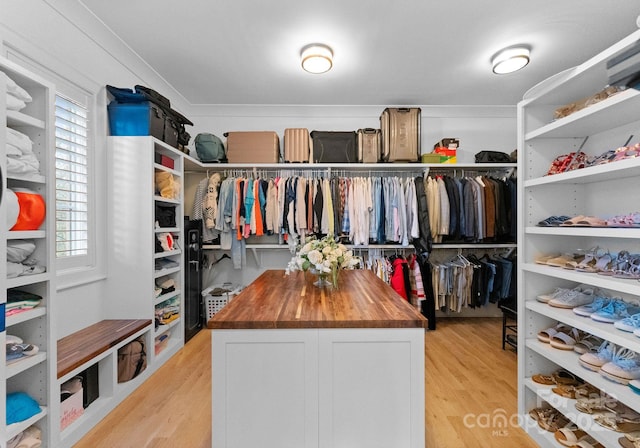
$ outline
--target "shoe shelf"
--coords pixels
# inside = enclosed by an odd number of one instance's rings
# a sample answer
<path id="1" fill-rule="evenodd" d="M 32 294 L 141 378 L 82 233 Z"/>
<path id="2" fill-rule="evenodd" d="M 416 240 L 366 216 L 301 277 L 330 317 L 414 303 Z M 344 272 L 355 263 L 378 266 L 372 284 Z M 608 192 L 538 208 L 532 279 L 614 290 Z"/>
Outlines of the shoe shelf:
<path id="1" fill-rule="evenodd" d="M 579 362 L 579 353 L 557 349 L 536 339 L 526 339 L 525 345 L 529 349 L 535 352 L 561 367 L 569 371 L 606 394 L 626 405 L 634 409 L 640 409 L 640 395 L 633 392 L 630 387 L 608 380 L 598 373 L 582 367 Z M 542 373 L 551 373 L 549 372 L 539 372 Z M 530 379 L 528 376 L 525 381 Z"/>
<path id="2" fill-rule="evenodd" d="M 559 411 L 580 428 L 586 431 L 595 439 L 606 447 L 619 447 L 618 440 L 623 434 L 604 427 L 596 423 L 593 414 L 582 413 L 575 408 L 575 404 L 578 400 L 566 398 L 552 392 L 553 386 L 547 386 L 538 384 L 529 378 L 525 382 L 525 386 L 534 392 L 539 398 Z M 555 441 L 552 432 L 544 431 L 549 433 Z M 556 442 L 556 446 L 561 446 Z"/>
<path id="3" fill-rule="evenodd" d="M 631 158 L 548 176 L 544 175 L 556 156 L 580 150 L 591 156 L 598 156 L 606 149 L 614 149 L 626 143 L 630 135 L 637 135 L 631 144 L 638 142 L 637 131 L 640 121 L 637 111 L 640 106 L 640 90 L 627 89 L 563 118 L 553 120 L 554 111 L 559 107 L 600 92 L 607 84 L 607 61 L 617 54 L 637 44 L 640 39 L 639 30 L 561 76 L 553 77 L 532 96 L 518 103 L 518 148 L 523 152 L 519 156 L 518 171 L 521 181 L 518 188 L 520 201 L 518 238 L 519 250 L 518 270 L 519 326 L 527 337 L 518 340 L 519 413 L 526 414 L 540 398 L 547 401 L 607 447 L 618 446 L 618 439 L 622 434 L 603 428 L 594 422 L 591 416 L 577 412 L 570 400 L 560 401 L 549 395 L 550 388 L 532 383 L 531 376 L 537 373 L 549 373 L 553 365 L 565 368 L 640 413 L 640 397 L 627 386 L 615 383 L 579 365 L 579 354 L 554 348 L 536 339 L 536 334 L 552 321 L 564 323 L 640 354 L 640 338 L 607 324 L 577 315 L 570 309 L 555 308 L 535 300 L 537 294 L 551 291 L 556 287 L 573 287 L 581 283 L 602 289 L 607 294 L 632 302 L 640 300 L 640 283 L 633 279 L 623 279 L 538 264 L 533 261 L 541 255 L 597 247 L 608 247 L 613 253 L 622 249 L 637 253 L 640 228 L 578 227 L 539 227 L 534 224 L 551 215 L 572 215 L 609 216 L 637 211 L 638 203 L 634 194 L 640 170 L 640 158 Z M 527 426 L 525 430 L 536 440 L 541 440 L 537 430 Z"/>
<path id="4" fill-rule="evenodd" d="M 592 227 L 541 227 L 533 226 L 525 228 L 525 233 L 531 235 L 567 236 L 572 237 L 590 237 L 607 238 L 630 239 L 640 239 L 640 228 L 614 228 Z"/>
<path id="5" fill-rule="evenodd" d="M 640 342 L 640 338 L 636 336 L 632 333 L 623 331 L 618 329 L 612 324 L 594 321 L 590 318 L 577 315 L 570 309 L 563 309 L 550 306 L 550 305 L 532 300 L 528 300 L 525 305 L 526 309 L 564 323 L 573 327 L 587 332 L 593 335 L 620 346 L 636 351 Z"/>
<path id="6" fill-rule="evenodd" d="M 534 178 L 523 181 L 523 188 L 530 188 L 545 185 L 580 184 L 587 184 L 605 181 L 615 178 L 619 179 L 640 176 L 640 158 L 635 157 L 600 165 L 593 166 L 552 175 Z"/>
<path id="7" fill-rule="evenodd" d="M 640 92 L 634 89 L 629 89 L 618 93 L 600 102 L 576 112 L 566 117 L 557 120 L 525 134 L 525 141 L 530 141 L 535 139 L 546 138 L 582 137 L 591 135 L 627 124 L 637 120 L 637 111 L 640 106 Z"/>
<path id="8" fill-rule="evenodd" d="M 638 280 L 630 279 L 619 279 L 607 276 L 600 275 L 593 273 L 587 273 L 555 267 L 546 266 L 533 263 L 526 263 L 522 265 L 522 269 L 527 272 L 541 274 L 547 276 L 579 283 L 587 284 L 609 290 L 615 295 L 615 292 L 624 293 L 636 296 L 640 294 L 640 284 Z M 640 339 L 639 342 L 639 350 L 640 352 Z"/>

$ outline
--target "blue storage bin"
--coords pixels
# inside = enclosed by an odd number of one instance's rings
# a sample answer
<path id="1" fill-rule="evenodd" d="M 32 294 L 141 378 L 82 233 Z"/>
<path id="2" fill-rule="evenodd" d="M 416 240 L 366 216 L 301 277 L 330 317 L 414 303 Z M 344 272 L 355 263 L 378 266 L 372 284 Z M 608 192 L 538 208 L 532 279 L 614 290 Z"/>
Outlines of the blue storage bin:
<path id="1" fill-rule="evenodd" d="M 139 103 L 120 103 L 113 101 L 108 105 L 108 111 L 111 136 L 144 136 L 151 135 L 163 141 L 165 123 L 165 114 L 159 107 L 152 103 L 147 101 Z"/>

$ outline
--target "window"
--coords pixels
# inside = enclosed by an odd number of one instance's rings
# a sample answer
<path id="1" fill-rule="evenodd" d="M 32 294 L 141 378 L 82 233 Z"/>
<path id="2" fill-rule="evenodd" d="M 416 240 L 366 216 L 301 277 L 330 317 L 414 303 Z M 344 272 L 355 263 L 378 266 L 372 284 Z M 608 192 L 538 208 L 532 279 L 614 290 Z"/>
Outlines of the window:
<path id="1" fill-rule="evenodd" d="M 56 224 L 56 256 L 57 260 L 78 260 L 69 264 L 74 266 L 87 265 L 86 259 L 89 253 L 89 228 L 88 191 L 88 112 L 87 107 L 57 93 L 55 104 L 55 134 L 56 150 L 55 154 Z"/>

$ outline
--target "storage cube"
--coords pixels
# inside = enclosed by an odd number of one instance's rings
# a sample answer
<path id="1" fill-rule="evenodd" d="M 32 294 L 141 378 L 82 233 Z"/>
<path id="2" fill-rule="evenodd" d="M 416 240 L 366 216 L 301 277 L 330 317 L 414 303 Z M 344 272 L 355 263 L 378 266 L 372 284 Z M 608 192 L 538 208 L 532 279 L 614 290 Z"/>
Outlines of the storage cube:
<path id="1" fill-rule="evenodd" d="M 111 102 L 108 106 L 110 132 L 112 136 L 144 136 L 151 135 L 163 141 L 165 126 L 165 114 L 159 107 L 154 104 L 149 102 L 133 103 L 123 103 Z"/>

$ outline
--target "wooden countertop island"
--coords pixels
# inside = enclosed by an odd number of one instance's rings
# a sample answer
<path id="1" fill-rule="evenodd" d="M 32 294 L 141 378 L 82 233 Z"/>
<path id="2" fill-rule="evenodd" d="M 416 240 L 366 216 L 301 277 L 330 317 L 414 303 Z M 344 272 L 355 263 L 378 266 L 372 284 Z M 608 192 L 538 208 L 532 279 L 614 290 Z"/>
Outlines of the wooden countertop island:
<path id="1" fill-rule="evenodd" d="M 406 301 L 370 271 L 360 270 L 347 270 L 340 273 L 339 288 L 317 288 L 312 284 L 315 279 L 310 273 L 296 272 L 286 275 L 285 270 L 270 270 L 265 272 L 208 322 L 208 329 L 265 329 L 288 328 L 425 328 L 427 320 Z"/>
<path id="2" fill-rule="evenodd" d="M 358 270 L 340 272 L 339 289 L 315 287 L 313 275 L 297 272 L 286 276 L 284 270 L 271 270 L 265 272 L 206 323 L 212 331 L 212 447 L 260 448 L 425 448 L 424 346 L 426 319 L 386 284 L 371 272 Z"/>

